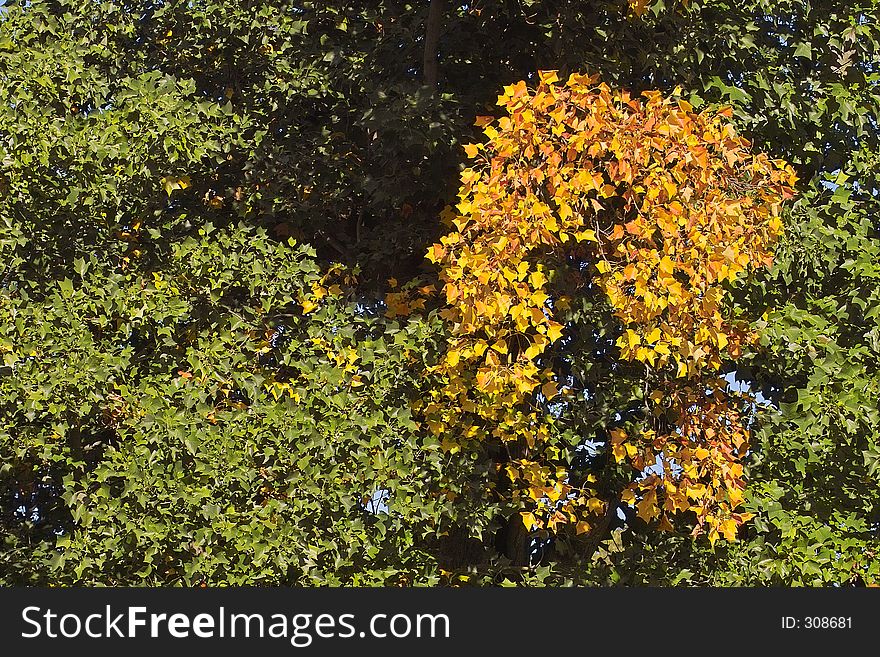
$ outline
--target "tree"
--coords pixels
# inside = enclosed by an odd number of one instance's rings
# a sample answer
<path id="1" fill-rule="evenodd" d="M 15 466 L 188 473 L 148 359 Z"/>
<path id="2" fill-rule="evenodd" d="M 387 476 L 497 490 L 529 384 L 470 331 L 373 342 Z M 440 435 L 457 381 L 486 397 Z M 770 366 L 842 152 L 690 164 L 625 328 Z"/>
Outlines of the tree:
<path id="1" fill-rule="evenodd" d="M 533 94 L 523 81 L 507 87 L 498 102 L 508 113 L 485 127 L 488 143 L 465 146 L 475 163 L 464 170 L 454 230 L 431 248 L 428 257 L 441 264 L 452 339 L 439 369 L 444 379 L 423 411 L 431 432 L 447 441 L 496 441 L 510 456 L 501 468 L 520 499 L 524 524 L 557 533 L 559 524 L 574 523 L 578 533 L 591 532 L 591 515 L 613 513 L 621 501 L 637 506 L 639 518 L 672 530 L 671 517 L 681 510 L 696 516 L 698 535 L 705 529 L 712 543 L 722 534 L 732 540 L 747 516 L 734 511 L 743 502 L 742 459 L 749 445 L 742 412 L 716 373 L 724 360 L 736 360 L 753 337 L 742 319 L 723 312 L 725 283 L 734 281 L 749 267 L 770 265 L 773 246 L 782 232 L 781 203 L 792 196 L 796 177 L 789 166 L 748 152 L 748 145 L 722 118 L 731 114 L 695 113 L 689 102 L 664 100 L 659 92 L 646 92 L 641 100 L 574 73 L 563 84 L 555 72 L 541 72 Z M 639 480 L 603 502 L 589 480 L 574 485 L 568 444 L 554 433 L 555 418 L 595 396 L 575 376 L 557 377 L 558 361 L 565 367 L 564 319 L 573 298 L 589 299 L 597 306 L 607 305 L 615 318 L 604 318 L 614 335 L 597 336 L 595 323 L 570 328 L 593 335 L 605 350 L 617 348 L 619 360 L 640 363 L 635 372 L 644 384 L 635 400 L 644 406 L 631 438 L 622 418 L 605 418 L 610 426 L 605 448 L 618 461 L 630 461 Z M 558 341 L 561 354 L 548 353 Z M 656 464 L 661 472 L 647 473 Z"/>
<path id="2" fill-rule="evenodd" d="M 880 577 L 877 504 L 880 325 L 877 277 L 878 39 L 876 3 L 813 2 L 514 2 L 87 2 L 7 2 L 0 19 L 0 512 L 0 580 L 5 583 L 214 584 L 558 584 L 874 584 Z M 780 227 L 755 214 L 756 241 L 724 273 L 702 259 L 693 270 L 713 277 L 718 321 L 702 362 L 680 374 L 674 338 L 692 337 L 709 316 L 666 323 L 675 334 L 661 340 L 644 295 L 626 291 L 642 260 L 625 258 L 654 238 L 620 223 L 624 186 L 648 186 L 638 173 L 616 190 L 562 176 L 585 205 L 531 207 L 521 221 L 555 220 L 547 239 L 497 266 L 512 270 L 504 285 L 530 284 L 521 342 L 504 332 L 483 298 L 450 295 L 465 246 L 451 236 L 498 240 L 455 223 L 476 216 L 483 152 L 499 154 L 511 132 L 500 123 L 514 101 L 534 103 L 540 93 L 554 97 L 543 110 L 577 113 L 603 95 L 621 116 L 598 114 L 612 137 L 626 115 L 643 132 L 650 116 L 693 120 L 695 140 L 725 123 L 750 143 L 729 148 L 740 163 L 766 153 L 753 177 L 727 173 L 725 199 L 782 198 Z M 666 459 L 665 475 L 684 461 L 676 427 L 709 416 L 741 426 L 733 481 L 745 481 L 741 502 L 722 489 L 733 524 L 713 526 L 727 541 L 692 536 L 696 514 L 655 515 L 651 484 L 662 481 L 653 458 Z M 477 396 L 478 359 L 517 362 L 530 371 Z M 584 490 L 565 523 L 552 520 L 536 499 Z M 541 128 L 517 126 L 549 148 L 570 139 L 541 117 Z M 675 266 L 645 283 L 673 289 L 681 274 Z M 596 175 L 611 176 L 607 155 L 589 154 Z M 678 185 L 670 168 L 658 167 L 650 180 Z M 666 444 L 640 440 L 646 421 Z M 482 302 L 469 331 L 459 319 Z M 708 246 L 729 240 L 714 227 Z"/>

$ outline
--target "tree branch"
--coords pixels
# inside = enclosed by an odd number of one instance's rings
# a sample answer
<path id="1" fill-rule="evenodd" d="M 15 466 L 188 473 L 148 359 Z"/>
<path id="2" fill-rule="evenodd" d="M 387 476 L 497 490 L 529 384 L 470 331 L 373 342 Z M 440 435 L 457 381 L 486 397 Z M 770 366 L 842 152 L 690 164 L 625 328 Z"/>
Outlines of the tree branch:
<path id="1" fill-rule="evenodd" d="M 588 557 L 592 556 L 598 548 L 600 544 L 608 535 L 608 531 L 612 522 L 616 516 L 618 507 L 620 503 L 620 495 L 615 495 L 608 503 L 605 513 L 596 526 L 592 528 L 588 536 L 587 548 L 585 553 Z"/>

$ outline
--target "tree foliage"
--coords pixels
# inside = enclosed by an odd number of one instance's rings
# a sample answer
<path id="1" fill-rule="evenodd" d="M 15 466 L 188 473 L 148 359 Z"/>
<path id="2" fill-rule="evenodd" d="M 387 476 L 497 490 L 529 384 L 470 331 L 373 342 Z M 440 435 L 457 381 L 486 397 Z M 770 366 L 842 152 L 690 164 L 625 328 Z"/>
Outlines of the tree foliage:
<path id="1" fill-rule="evenodd" d="M 691 511 L 714 543 L 720 532 L 732 540 L 746 516 L 732 511 L 743 502 L 740 459 L 749 443 L 739 410 L 725 400 L 722 383 L 710 374 L 720 368 L 723 355 L 735 360 L 750 337 L 746 321 L 723 316 L 724 286 L 751 265 L 770 265 L 772 248 L 782 231 L 781 202 L 793 196 L 794 173 L 789 166 L 747 153 L 748 144 L 718 115 L 696 114 L 687 101 L 666 102 L 659 92 L 643 92 L 645 102 L 574 73 L 561 85 L 556 72 L 541 72 L 533 95 L 523 81 L 507 87 L 498 102 L 508 114 L 483 129 L 490 142 L 465 146 L 476 165 L 463 171 L 455 230 L 431 248 L 428 256 L 441 264 L 453 338 L 440 369 L 448 380 L 425 411 L 431 431 L 438 435 L 525 443 L 526 447 L 505 469 L 514 488 L 523 490 L 525 524 L 555 531 L 558 523 L 575 522 L 579 532 L 589 531 L 593 515 L 617 505 L 600 499 L 590 485 L 574 485 L 565 450 L 550 440 L 546 409 L 531 410 L 533 392 L 550 402 L 560 394 L 553 368 L 539 366 L 547 349 L 562 337 L 563 325 L 551 318 L 558 305 L 563 312 L 583 291 L 559 274 L 554 262 L 571 257 L 596 270 L 596 279 L 579 280 L 580 288 L 593 283 L 605 296 L 624 330 L 615 342 L 621 360 L 645 363 L 645 403 L 653 406 L 636 442 L 621 427 L 611 428 L 609 445 L 616 460 L 630 459 L 638 476 L 656 461 L 666 476 L 651 474 L 617 496 L 637 505 L 639 517 L 648 522 L 662 515 L 661 526 L 672 529 L 668 514 Z M 596 243 L 569 253 L 566 244 Z M 548 270 L 557 290 L 547 295 Z"/>
<path id="2" fill-rule="evenodd" d="M 880 40 L 876 2 L 725 0 L 449 2 L 221 2 L 7 1 L 0 10 L 0 577 L 4 584 L 625 584 L 810 585 L 879 583 L 877 483 L 880 475 L 880 277 L 878 244 Z"/>

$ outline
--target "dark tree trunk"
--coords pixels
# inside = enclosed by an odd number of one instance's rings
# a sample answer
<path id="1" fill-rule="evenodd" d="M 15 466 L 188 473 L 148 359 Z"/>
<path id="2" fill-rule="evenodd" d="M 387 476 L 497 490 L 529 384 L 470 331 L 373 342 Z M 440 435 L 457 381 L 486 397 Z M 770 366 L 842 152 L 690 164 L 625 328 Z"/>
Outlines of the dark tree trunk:
<path id="1" fill-rule="evenodd" d="M 423 64 L 423 76 L 425 85 L 431 87 L 432 91 L 436 89 L 438 78 L 439 39 L 442 26 L 444 10 L 444 0 L 431 0 L 425 26 L 425 38 Z"/>

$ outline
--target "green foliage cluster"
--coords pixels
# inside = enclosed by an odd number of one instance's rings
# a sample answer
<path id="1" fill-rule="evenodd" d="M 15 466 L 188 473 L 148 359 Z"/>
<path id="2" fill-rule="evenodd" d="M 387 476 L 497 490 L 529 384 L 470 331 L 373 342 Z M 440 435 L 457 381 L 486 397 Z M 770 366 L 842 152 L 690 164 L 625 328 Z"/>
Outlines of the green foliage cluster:
<path id="1" fill-rule="evenodd" d="M 343 2 L 33 0 L 6 2 L 0 11 L 0 584 L 294 585 L 576 584 L 859 585 L 880 583 L 880 180 L 880 7 L 875 1 L 659 0 L 637 18 L 623 1 L 442 2 L 436 89 L 422 84 L 429 1 Z M 623 509 L 601 536 L 522 537 L 515 514 L 491 488 L 506 456 L 487 443 L 482 451 L 448 454 L 412 414 L 410 404 L 434 384 L 427 371 L 442 356 L 446 330 L 434 307 L 402 317 L 384 311 L 389 277 L 427 287 L 437 278 L 423 254 L 442 231 L 440 209 L 454 199 L 462 144 L 476 140 L 475 116 L 492 113 L 498 90 L 541 69 L 598 73 L 608 84 L 637 91 L 680 87 L 695 106 L 730 104 L 739 130 L 759 148 L 795 164 L 800 180 L 799 198 L 786 212 L 787 234 L 771 270 L 740 281 L 731 289 L 738 308 L 754 319 L 761 345 L 729 367 L 731 381 L 755 393 L 747 510 L 756 514 L 736 543 L 710 546 L 679 531 L 658 532 Z M 563 339 L 547 357 L 584 394 L 581 402 L 547 406 L 579 466 L 611 493 L 622 481 L 604 450 L 603 428 L 641 404 L 643 370 L 615 358 L 616 322 L 598 293 L 573 300 Z"/>

